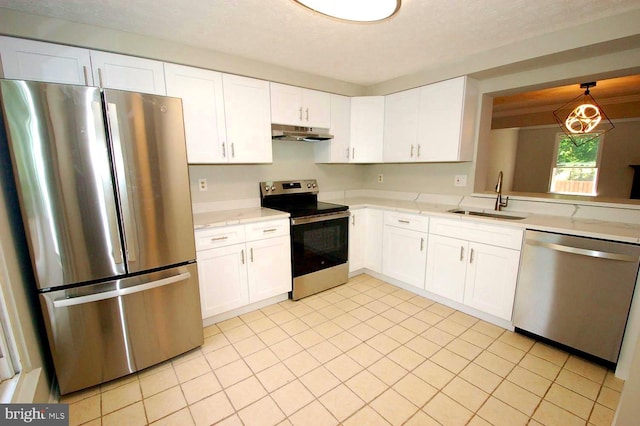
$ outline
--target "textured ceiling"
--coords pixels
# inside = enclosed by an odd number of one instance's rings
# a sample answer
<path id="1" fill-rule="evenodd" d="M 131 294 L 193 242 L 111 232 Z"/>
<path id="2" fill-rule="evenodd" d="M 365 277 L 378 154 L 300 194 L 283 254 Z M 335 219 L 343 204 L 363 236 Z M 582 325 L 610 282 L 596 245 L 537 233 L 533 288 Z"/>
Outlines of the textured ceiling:
<path id="1" fill-rule="evenodd" d="M 160 38 L 231 54 L 314 74 L 363 85 L 370 85 L 423 70 L 432 69 L 468 56 L 534 37 L 640 8 L 639 0 L 583 0 L 579 2 L 551 0 L 403 0 L 399 13 L 385 21 L 373 24 L 354 24 L 328 18 L 300 6 L 291 0 L 9 0 L 0 0 L 1 7 Z"/>

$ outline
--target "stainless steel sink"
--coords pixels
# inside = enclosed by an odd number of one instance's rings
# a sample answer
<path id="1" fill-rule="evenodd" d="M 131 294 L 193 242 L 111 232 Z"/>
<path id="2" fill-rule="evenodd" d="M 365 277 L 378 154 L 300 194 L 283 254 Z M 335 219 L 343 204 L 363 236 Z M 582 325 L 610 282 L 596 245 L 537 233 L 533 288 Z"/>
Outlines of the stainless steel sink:
<path id="1" fill-rule="evenodd" d="M 521 220 L 526 218 L 526 216 L 516 215 L 512 215 L 499 212 L 492 212 L 478 211 L 462 209 L 453 209 L 447 211 L 449 212 L 459 214 L 474 216 L 486 217 L 502 219 L 511 220 Z"/>

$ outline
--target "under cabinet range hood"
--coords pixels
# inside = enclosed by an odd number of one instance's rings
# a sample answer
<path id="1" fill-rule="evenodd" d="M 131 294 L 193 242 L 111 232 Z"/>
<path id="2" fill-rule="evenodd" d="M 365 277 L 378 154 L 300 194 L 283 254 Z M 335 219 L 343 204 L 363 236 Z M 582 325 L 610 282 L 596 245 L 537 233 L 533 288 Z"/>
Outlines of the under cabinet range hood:
<path id="1" fill-rule="evenodd" d="M 297 126 L 272 124 L 272 139 L 276 140 L 293 141 L 313 142 L 329 140 L 333 138 L 328 129 L 320 128 L 301 127 Z"/>

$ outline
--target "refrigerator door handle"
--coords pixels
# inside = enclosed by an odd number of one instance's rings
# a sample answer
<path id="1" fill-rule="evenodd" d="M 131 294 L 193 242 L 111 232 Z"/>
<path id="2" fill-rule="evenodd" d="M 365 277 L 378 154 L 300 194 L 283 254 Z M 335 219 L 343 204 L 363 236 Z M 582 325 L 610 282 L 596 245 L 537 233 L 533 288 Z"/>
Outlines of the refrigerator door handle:
<path id="1" fill-rule="evenodd" d="M 93 294 L 71 298 L 66 298 L 54 300 L 53 305 L 56 308 L 72 306 L 89 303 L 102 300 L 109 299 L 132 294 L 172 284 L 178 282 L 188 280 L 191 276 L 190 272 L 185 272 L 180 274 L 170 277 L 135 286 Z"/>
<path id="2" fill-rule="evenodd" d="M 113 259 L 115 264 L 123 264 L 123 259 L 120 241 L 119 236 L 117 231 L 118 227 L 117 223 L 117 216 L 115 210 L 115 204 L 108 203 L 107 208 L 109 211 L 108 215 L 109 221 L 109 232 L 111 240 L 112 248 Z"/>
<path id="3" fill-rule="evenodd" d="M 114 152 L 114 160 L 116 164 L 116 178 L 124 224 L 124 237 L 127 259 L 129 263 L 136 261 L 136 248 L 137 244 L 135 232 L 126 232 L 134 229 L 133 220 L 127 186 L 124 159 L 120 137 L 120 132 L 117 114 L 116 103 L 108 103 L 106 108 L 108 117 L 110 134 L 112 139 Z"/>

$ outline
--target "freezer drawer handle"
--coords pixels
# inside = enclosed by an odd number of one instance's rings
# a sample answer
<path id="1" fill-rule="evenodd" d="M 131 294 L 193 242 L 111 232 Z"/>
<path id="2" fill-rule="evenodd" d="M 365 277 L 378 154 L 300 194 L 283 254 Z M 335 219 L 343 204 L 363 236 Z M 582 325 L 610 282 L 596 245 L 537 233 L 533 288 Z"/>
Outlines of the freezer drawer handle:
<path id="1" fill-rule="evenodd" d="M 155 288 L 165 286 L 176 282 L 188 280 L 191 276 L 190 272 L 185 272 L 178 275 L 154 281 L 144 284 L 111 291 L 72 298 L 60 299 L 53 302 L 55 308 L 65 307 L 78 305 L 108 299 L 127 295 L 149 290 Z"/>
<path id="2" fill-rule="evenodd" d="M 612 253 L 566 246 L 558 244 L 542 242 L 537 240 L 527 239 L 525 243 L 558 251 L 574 254 L 605 259 L 622 261 L 625 262 L 637 262 L 639 258 L 636 256 Z"/>

